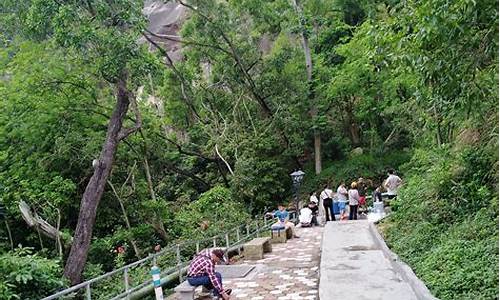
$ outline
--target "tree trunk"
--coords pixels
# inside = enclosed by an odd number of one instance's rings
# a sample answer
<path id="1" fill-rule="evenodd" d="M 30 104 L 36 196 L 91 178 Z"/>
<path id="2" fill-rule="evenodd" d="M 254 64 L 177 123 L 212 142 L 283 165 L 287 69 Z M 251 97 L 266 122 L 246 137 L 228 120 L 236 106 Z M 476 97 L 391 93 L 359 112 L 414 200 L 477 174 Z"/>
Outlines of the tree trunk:
<path id="1" fill-rule="evenodd" d="M 108 180 L 108 184 L 109 184 L 112 190 L 120 205 L 120 206 L 125 223 L 130 233 L 131 231 L 131 227 L 125 207 L 123 200 L 121 199 L 121 195 L 119 195 L 111 181 Z M 138 259 L 140 259 L 141 258 L 139 249 L 133 237 L 130 237 L 130 242 L 133 248 L 135 254 Z"/>
<path id="2" fill-rule="evenodd" d="M 306 69 L 308 85 L 308 99 L 311 107 L 310 110 L 311 120 L 315 121 L 317 114 L 317 108 L 315 107 L 314 100 L 313 75 L 313 65 L 312 61 L 311 50 L 309 44 L 308 38 L 305 32 L 305 28 L 301 29 L 301 40 L 304 53 L 305 57 Z M 315 168 L 315 173 L 318 174 L 322 171 L 321 157 L 321 138 L 318 129 L 314 129 L 314 146 Z M 300 19 L 302 19 L 303 15 L 302 8 L 298 2 L 298 0 L 293 0 L 293 5 Z M 303 27 L 305 24 L 299 24 Z"/>
<path id="3" fill-rule="evenodd" d="M 147 149 L 145 145 L 145 150 L 143 163 L 144 165 L 146 176 L 148 187 L 151 197 L 152 200 L 156 202 L 156 197 L 152 181 L 149 165 L 146 155 L 147 155 Z M 155 213 L 154 217 L 152 221 L 152 226 L 161 237 L 164 241 L 168 241 L 168 235 L 166 231 L 163 223 L 160 217 Z M 146 143 L 145 140 L 144 138 L 144 143 Z"/>
<path id="4" fill-rule="evenodd" d="M 81 281 L 81 276 L 86 262 L 96 216 L 96 211 L 113 165 L 114 158 L 119 142 L 123 138 L 122 125 L 130 104 L 130 96 L 127 87 L 126 78 L 121 78 L 116 84 L 117 89 L 116 104 L 108 125 L 107 134 L 97 164 L 94 165 L 94 172 L 84 192 L 81 202 L 78 220 L 71 249 L 64 270 L 64 274 L 69 280 L 73 286 Z"/>
<path id="5" fill-rule="evenodd" d="M 439 147 L 442 143 L 441 128 L 441 122 L 438 115 L 436 106 L 434 103 L 433 108 L 434 115 L 436 122 L 436 134 L 437 144 Z"/>
<path id="6" fill-rule="evenodd" d="M 12 251 L 14 250 L 14 246 L 11 232 L 10 227 L 7 220 L 4 220 L 6 228 L 8 233 L 10 245 Z"/>

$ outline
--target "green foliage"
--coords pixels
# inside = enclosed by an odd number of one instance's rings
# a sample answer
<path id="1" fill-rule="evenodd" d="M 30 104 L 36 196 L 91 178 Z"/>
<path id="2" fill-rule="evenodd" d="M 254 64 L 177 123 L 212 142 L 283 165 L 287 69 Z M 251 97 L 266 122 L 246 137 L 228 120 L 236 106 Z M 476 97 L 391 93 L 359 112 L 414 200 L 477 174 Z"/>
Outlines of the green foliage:
<path id="1" fill-rule="evenodd" d="M 290 198 L 291 190 L 289 173 L 303 164 L 307 175 L 300 191 L 305 194 L 328 182 L 335 185 L 362 177 L 379 182 L 389 167 L 402 172 L 405 185 L 385 232 L 392 247 L 405 258 L 440 298 L 494 298 L 495 243 L 498 207 L 496 180 L 498 121 L 496 110 L 498 95 L 498 12 L 495 2 L 429 0 L 419 1 L 315 0 L 300 1 L 303 12 L 299 14 L 290 0 L 189 1 L 198 11 L 190 10 L 179 33 L 182 37 L 182 59 L 165 68 L 165 59 L 147 43 L 137 43 L 147 25 L 141 1 L 4 1 L 0 2 L 0 69 L 0 200 L 6 206 L 15 242 L 43 249 L 46 256 L 58 256 L 54 243 L 26 226 L 16 205 L 23 199 L 53 226 L 59 222 L 65 237 L 72 235 L 78 216 L 78 202 L 92 173 L 91 162 L 99 153 L 115 98 L 115 80 L 126 77 L 129 91 L 137 95 L 143 122 L 141 132 L 128 138 L 118 149 L 109 181 L 116 187 L 117 195 L 107 186 L 99 206 L 85 278 L 105 272 L 136 259 L 130 241 L 137 243 L 141 257 L 148 254 L 155 245 L 179 240 L 210 236 L 245 222 L 249 217 Z M 323 170 L 319 176 L 313 175 L 313 133 L 321 134 Z M 308 84 L 300 33 L 308 37 L 313 63 L 313 83 Z M 25 299 L 14 281 L 0 281 L 0 298 Z M 104 298 L 121 288 L 121 277 L 104 282 L 95 296 Z M 166 236 L 160 234 L 154 223 L 159 220 L 166 228 Z M 351 155 L 354 147 L 363 147 L 363 155 Z M 165 266 L 171 265 L 174 253 L 164 257 Z M 211 223 L 205 232 L 199 228 L 202 220 Z M 118 246 L 125 246 L 125 255 L 113 252 Z M 182 249 L 182 257 L 188 258 L 193 249 Z M 126 128 L 133 124 L 131 114 L 125 120 Z"/>
<path id="2" fill-rule="evenodd" d="M 342 181 L 349 184 L 361 177 L 372 180 L 374 184 L 380 184 L 387 175 L 388 169 L 395 169 L 399 171 L 399 166 L 407 162 L 413 153 L 404 151 L 395 151 L 387 155 L 361 154 L 348 159 L 330 162 L 327 163 L 328 167 L 323 169 L 319 175 L 313 176 L 314 172 L 313 165 L 306 169 L 306 175 L 303 183 L 301 189 L 303 193 L 303 198 L 308 198 L 309 193 L 313 191 L 319 191 L 325 184 L 329 184 L 336 189 Z"/>
<path id="3" fill-rule="evenodd" d="M 198 239 L 214 236 L 234 228 L 238 225 L 246 223 L 250 217 L 241 203 L 234 201 L 229 190 L 219 186 L 217 186 L 202 194 L 199 199 L 188 205 L 175 216 L 175 225 L 183 238 Z M 203 221 L 207 221 L 209 225 L 207 229 L 202 229 L 200 225 Z"/>
<path id="4" fill-rule="evenodd" d="M 490 152 L 467 148 L 449 149 L 444 148 L 416 151 L 410 163 L 404 166 L 407 177 L 397 201 L 392 205 L 395 212 L 383 224 L 385 237 L 390 247 L 412 266 L 418 276 L 423 279 L 434 294 L 441 299 L 494 299 L 498 292 L 498 195 L 495 188 L 497 163 Z"/>
<path id="5" fill-rule="evenodd" d="M 0 256 L 0 299 L 39 299 L 51 292 L 57 289 L 65 287 L 66 283 L 62 277 L 62 272 L 59 261 L 45 258 L 37 254 L 33 254 L 33 249 L 29 248 L 18 248 L 14 251 L 5 253 Z"/>

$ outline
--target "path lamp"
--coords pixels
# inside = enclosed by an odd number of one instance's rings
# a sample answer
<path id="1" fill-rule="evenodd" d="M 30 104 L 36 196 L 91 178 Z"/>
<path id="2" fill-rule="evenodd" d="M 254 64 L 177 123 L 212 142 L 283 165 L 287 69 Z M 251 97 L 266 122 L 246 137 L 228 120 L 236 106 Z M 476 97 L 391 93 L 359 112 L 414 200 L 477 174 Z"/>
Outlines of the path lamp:
<path id="1" fill-rule="evenodd" d="M 298 218 L 299 206 L 299 193 L 300 185 L 302 181 L 305 174 L 304 172 L 299 169 L 298 171 L 294 171 L 294 172 L 290 174 L 292 180 L 294 195 L 294 199 L 296 212 L 295 213 L 295 217 Z"/>

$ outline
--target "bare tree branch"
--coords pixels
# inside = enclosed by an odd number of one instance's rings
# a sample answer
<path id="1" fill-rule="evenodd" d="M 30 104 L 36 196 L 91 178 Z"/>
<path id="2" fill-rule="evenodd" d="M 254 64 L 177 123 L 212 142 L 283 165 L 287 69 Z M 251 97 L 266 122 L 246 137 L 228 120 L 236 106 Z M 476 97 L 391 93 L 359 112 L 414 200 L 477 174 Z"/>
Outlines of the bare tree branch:
<path id="1" fill-rule="evenodd" d="M 223 52 L 229 55 L 231 54 L 229 51 L 219 46 L 215 45 L 208 44 L 196 42 L 191 40 L 182 39 L 180 36 L 166 35 L 157 34 L 145 29 L 146 32 L 150 35 L 157 38 L 182 43 L 180 44 L 191 45 L 215 49 Z"/>
<path id="2" fill-rule="evenodd" d="M 190 90 L 190 85 L 179 70 L 175 66 L 167 51 L 150 38 L 148 35 L 143 32 L 142 34 L 148 42 L 156 48 L 166 60 L 166 65 L 171 68 L 176 76 L 179 80 L 181 85 L 181 93 L 185 102 L 188 106 L 193 114 L 197 117 L 198 120 L 202 121 L 201 117 L 197 111 L 192 100 L 188 97 L 185 91 L 186 85 Z"/>
<path id="3" fill-rule="evenodd" d="M 228 169 L 232 176 L 233 174 L 234 176 L 234 173 L 230 165 L 229 164 L 223 157 L 220 153 L 218 149 L 218 145 L 216 143 L 215 148 L 215 150 L 217 154 L 223 162 L 224 162 Z"/>

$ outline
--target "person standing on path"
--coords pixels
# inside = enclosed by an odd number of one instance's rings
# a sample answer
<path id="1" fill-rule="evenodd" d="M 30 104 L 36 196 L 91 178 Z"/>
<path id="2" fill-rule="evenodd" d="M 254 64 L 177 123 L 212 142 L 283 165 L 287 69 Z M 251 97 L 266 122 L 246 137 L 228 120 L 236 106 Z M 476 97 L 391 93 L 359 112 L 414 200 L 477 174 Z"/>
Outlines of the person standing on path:
<path id="1" fill-rule="evenodd" d="M 195 286 L 203 285 L 207 289 L 213 291 L 213 294 L 216 299 L 222 298 L 224 300 L 230 299 L 231 289 L 224 290 L 222 284 L 222 277 L 220 273 L 215 271 L 215 264 L 224 261 L 224 252 L 220 249 L 211 249 L 213 250 L 201 251 L 192 261 L 189 267 L 187 280 L 190 285 Z"/>
<path id="2" fill-rule="evenodd" d="M 356 190 L 357 185 L 356 182 L 352 182 L 351 185 L 351 190 L 350 188 L 348 192 L 349 206 L 350 210 L 349 211 L 349 220 L 357 220 L 357 213 L 359 202 L 360 197 L 357 188 Z"/>
<path id="3" fill-rule="evenodd" d="M 387 194 L 389 199 L 392 199 L 396 197 L 398 192 L 399 187 L 401 186 L 402 182 L 401 178 L 394 174 L 394 169 L 393 171 L 392 169 L 388 171 L 388 178 L 384 181 L 384 186 L 387 190 Z"/>
<path id="4" fill-rule="evenodd" d="M 331 221 L 330 220 L 330 213 L 331 215 L 331 220 L 335 222 L 335 216 L 333 212 L 333 192 L 330 188 L 329 185 L 325 185 L 324 189 L 321 193 L 320 195 L 320 199 L 323 200 L 323 206 L 325 210 L 325 218 L 326 216 L 325 222 Z"/>
<path id="5" fill-rule="evenodd" d="M 337 194 L 339 205 L 340 215 L 340 219 L 342 220 L 346 218 L 345 211 L 346 213 L 346 206 L 348 194 L 346 187 L 345 189 L 345 184 L 346 183 L 342 182 L 341 183 L 337 189 Z"/>

